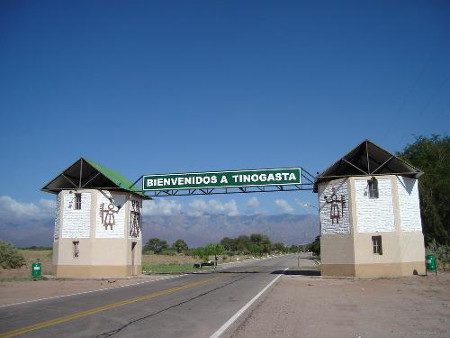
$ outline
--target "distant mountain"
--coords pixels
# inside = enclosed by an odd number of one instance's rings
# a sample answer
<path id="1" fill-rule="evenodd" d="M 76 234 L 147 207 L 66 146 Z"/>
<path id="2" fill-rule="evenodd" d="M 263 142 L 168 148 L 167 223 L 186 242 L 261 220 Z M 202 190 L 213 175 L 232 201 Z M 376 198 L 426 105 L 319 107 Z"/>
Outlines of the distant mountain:
<path id="1" fill-rule="evenodd" d="M 17 247 L 38 246 L 51 246 L 53 242 L 54 220 L 50 219 L 14 221 L 2 219 L 4 220 L 0 220 L 0 240 L 12 243 Z"/>
<path id="2" fill-rule="evenodd" d="M 290 215 L 286 214 L 278 215 L 265 215 L 237 216 L 215 215 L 191 216 L 184 214 L 169 216 L 143 216 L 143 240 L 144 244 L 151 236 L 166 240 L 171 243 L 180 238 L 185 240 L 190 247 L 202 246 L 208 243 L 220 241 L 224 237 L 234 237 L 256 233 L 266 234 L 273 242 L 283 242 L 288 245 L 310 243 L 319 233 L 319 221 L 317 215 Z M 24 221 L 20 222 L 2 219 L 0 223 L 0 240 L 10 242 L 18 247 L 31 246 L 48 246 L 52 244 L 54 219 Z"/>
<path id="3" fill-rule="evenodd" d="M 260 233 L 268 236 L 273 242 L 283 242 L 288 245 L 297 244 L 303 244 L 312 242 L 319 233 L 319 220 L 317 216 L 309 214 L 305 215 L 291 215 L 287 214 L 277 215 L 265 215 L 237 216 L 215 215 L 191 216 L 184 214 L 170 216 L 159 216 L 145 217 L 143 224 L 143 241 L 146 242 L 148 238 L 155 237 L 166 240 L 171 243 L 180 238 L 185 240 L 190 247 L 194 246 L 202 246 L 208 243 L 220 241 L 224 237 L 237 237 L 241 235 L 249 235 L 253 233 Z"/>

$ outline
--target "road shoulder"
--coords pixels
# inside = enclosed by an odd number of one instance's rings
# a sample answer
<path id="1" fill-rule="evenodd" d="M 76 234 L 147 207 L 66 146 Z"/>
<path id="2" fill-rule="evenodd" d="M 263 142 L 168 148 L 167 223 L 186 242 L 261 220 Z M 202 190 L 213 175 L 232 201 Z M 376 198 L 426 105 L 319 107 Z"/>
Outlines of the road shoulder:
<path id="1" fill-rule="evenodd" d="M 294 274 L 284 275 L 262 303 L 257 307 L 234 333 L 231 337 L 332 337 L 439 337 L 450 336 L 450 274 L 444 273 L 437 276 L 416 276 L 394 279 L 324 279 Z"/>

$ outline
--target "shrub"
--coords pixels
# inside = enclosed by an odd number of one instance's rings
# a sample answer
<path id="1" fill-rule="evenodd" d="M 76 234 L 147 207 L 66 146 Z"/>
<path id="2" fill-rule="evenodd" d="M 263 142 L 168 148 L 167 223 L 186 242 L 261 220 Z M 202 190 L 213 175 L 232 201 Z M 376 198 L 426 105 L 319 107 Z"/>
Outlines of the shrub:
<path id="1" fill-rule="evenodd" d="M 438 269 L 441 270 L 450 270 L 450 246 L 437 243 L 434 239 L 429 244 L 426 251 L 429 255 L 431 253 L 435 255 L 437 261 Z"/>
<path id="2" fill-rule="evenodd" d="M 320 236 L 317 236 L 313 242 L 308 245 L 308 250 L 312 252 L 317 256 L 320 256 Z"/>
<path id="3" fill-rule="evenodd" d="M 149 252 L 151 251 L 155 253 L 153 254 L 160 254 L 163 250 L 167 250 L 169 247 L 167 241 L 163 240 L 161 240 L 158 238 L 150 238 L 144 246 L 143 249 L 144 252 Z"/>
<path id="4" fill-rule="evenodd" d="M 0 242 L 0 265 L 5 269 L 12 269 L 19 268 L 24 265 L 26 264 L 25 260 L 23 256 L 12 244 L 5 242 Z"/>
<path id="5" fill-rule="evenodd" d="M 164 249 L 166 250 L 161 250 L 163 251 L 159 252 L 160 255 L 164 255 L 173 256 L 177 255 L 176 251 L 169 249 Z"/>

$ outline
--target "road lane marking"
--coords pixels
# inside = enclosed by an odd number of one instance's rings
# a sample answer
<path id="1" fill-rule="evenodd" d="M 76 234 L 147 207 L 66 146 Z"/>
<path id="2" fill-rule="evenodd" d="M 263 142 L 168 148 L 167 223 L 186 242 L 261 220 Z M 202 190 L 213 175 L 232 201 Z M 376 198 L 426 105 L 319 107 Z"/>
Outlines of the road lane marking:
<path id="1" fill-rule="evenodd" d="M 275 283 L 282 275 L 281 273 L 279 276 L 278 276 L 274 279 L 262 290 L 246 304 L 239 310 L 225 323 L 214 333 L 209 337 L 211 338 L 217 338 L 221 336 L 242 314 L 254 303 L 255 303 L 257 299 Z M 283 272 L 289 269 L 290 268 L 285 268 Z"/>
<path id="2" fill-rule="evenodd" d="M 0 304 L 0 308 L 2 308 L 19 305 L 42 301 L 51 300 L 81 295 L 91 293 L 128 287 L 135 286 L 158 281 L 169 279 L 179 278 L 185 276 L 193 274 L 207 274 L 205 272 L 199 271 L 200 272 L 195 272 L 187 274 L 187 273 L 179 275 L 173 276 L 164 277 L 156 279 L 141 282 L 133 284 L 129 284 L 120 286 L 110 287 L 93 290 L 85 291 L 77 293 L 65 295 L 54 296 L 37 299 L 25 301 L 17 303 L 1 305 Z M 226 270 L 232 268 L 227 266 L 223 267 L 222 265 L 230 264 L 234 264 L 238 266 L 238 267 L 242 265 L 247 265 L 254 262 L 255 260 L 247 259 L 249 260 L 237 261 L 233 262 L 223 263 L 219 266 L 220 270 Z M 284 257 L 290 255 L 286 255 L 282 256 L 277 256 L 266 258 L 268 259 Z M 256 259 L 257 260 L 261 259 Z"/>
<path id="3" fill-rule="evenodd" d="M 164 290 L 151 293 L 146 295 L 128 299 L 118 302 L 94 308 L 69 315 L 38 323 L 21 328 L 6 332 L 0 334 L 0 337 L 10 337 L 27 333 L 33 331 L 56 325 L 69 321 L 99 313 L 105 311 L 117 308 L 126 305 L 142 301 L 151 299 L 169 294 L 186 289 L 209 283 L 217 279 L 224 278 L 224 276 L 218 276 L 220 277 L 215 277 L 204 280 L 188 283 L 181 286 L 171 288 Z"/>
<path id="4" fill-rule="evenodd" d="M 19 305 L 42 301 L 46 300 L 50 300 L 63 298 L 91 293 L 104 291 L 109 290 L 113 290 L 127 287 L 136 286 L 153 282 L 182 277 L 189 274 L 182 274 L 180 275 L 172 276 L 155 279 L 139 282 L 134 284 L 130 284 L 118 286 L 109 287 L 81 292 L 72 294 L 55 296 L 25 301 L 17 303 L 10 304 L 0 305 L 0 308 L 2 308 Z"/>

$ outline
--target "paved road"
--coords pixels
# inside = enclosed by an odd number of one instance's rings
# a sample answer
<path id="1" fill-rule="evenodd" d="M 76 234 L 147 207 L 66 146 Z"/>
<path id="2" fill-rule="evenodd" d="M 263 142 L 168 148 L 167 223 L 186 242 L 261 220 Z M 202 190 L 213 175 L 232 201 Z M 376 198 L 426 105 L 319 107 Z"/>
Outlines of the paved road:
<path id="1" fill-rule="evenodd" d="M 119 289 L 101 291 L 88 294 L 0 308 L 0 336 L 7 336 L 13 334 L 37 337 L 162 337 L 209 337 L 280 274 L 285 268 L 297 265 L 297 255 L 286 256 L 243 263 L 239 266 L 229 267 L 213 273 L 197 274 Z M 244 313 L 222 336 L 228 336 L 245 317 Z"/>

